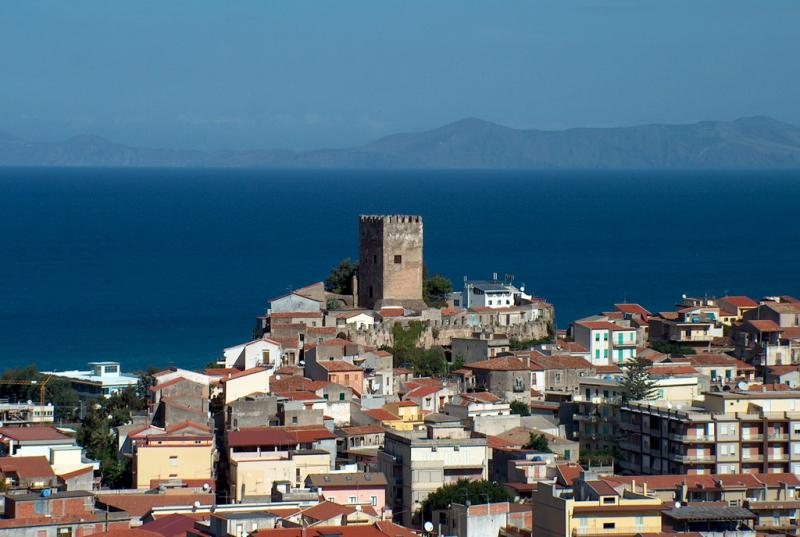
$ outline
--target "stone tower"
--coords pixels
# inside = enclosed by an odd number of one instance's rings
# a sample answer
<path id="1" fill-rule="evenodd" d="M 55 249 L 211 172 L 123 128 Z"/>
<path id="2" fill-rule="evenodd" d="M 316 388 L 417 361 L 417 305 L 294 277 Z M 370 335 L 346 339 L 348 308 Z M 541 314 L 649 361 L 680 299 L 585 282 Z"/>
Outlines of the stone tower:
<path id="1" fill-rule="evenodd" d="M 362 215 L 360 219 L 359 232 L 358 305 L 364 308 L 377 309 L 383 306 L 400 305 L 417 309 L 425 306 L 422 300 L 423 270 L 423 224 L 421 216 L 392 215 L 380 216 Z"/>

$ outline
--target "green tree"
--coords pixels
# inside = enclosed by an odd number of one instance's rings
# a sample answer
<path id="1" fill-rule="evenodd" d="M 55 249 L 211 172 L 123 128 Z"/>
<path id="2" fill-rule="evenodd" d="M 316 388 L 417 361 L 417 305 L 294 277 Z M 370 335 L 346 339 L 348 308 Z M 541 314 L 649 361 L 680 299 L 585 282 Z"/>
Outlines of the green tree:
<path id="1" fill-rule="evenodd" d="M 530 416 L 530 407 L 525 403 L 521 401 L 513 401 L 510 405 L 510 409 L 512 414 L 523 416 Z"/>
<path id="2" fill-rule="evenodd" d="M 509 341 L 510 345 L 510 350 L 515 351 L 526 350 L 530 350 L 533 346 L 541 344 L 550 342 L 551 338 L 548 336 L 544 336 L 546 337 L 531 339 L 525 339 L 521 340 L 512 336 Z"/>
<path id="3" fill-rule="evenodd" d="M 337 294 L 352 295 L 352 279 L 358 267 L 358 263 L 353 261 L 349 258 L 345 258 L 336 267 L 332 268 L 324 283 L 326 290 Z"/>
<path id="4" fill-rule="evenodd" d="M 656 391 L 655 382 L 651 379 L 649 371 L 651 363 L 643 357 L 637 357 L 626 363 L 625 371 L 622 382 L 622 393 L 623 402 L 641 400 L 653 400 L 656 396 Z"/>
<path id="5" fill-rule="evenodd" d="M 425 520 L 430 520 L 433 510 L 448 509 L 451 504 L 456 503 L 464 504 L 469 501 L 472 505 L 501 502 L 513 501 L 514 497 L 503 485 L 485 480 L 473 481 L 462 479 L 456 482 L 440 487 L 427 496 L 422 503 L 423 516 Z"/>
<path id="6" fill-rule="evenodd" d="M 549 446 L 549 443 L 545 435 L 543 434 L 532 432 L 529 437 L 529 441 L 524 447 L 525 449 L 529 449 L 544 453 L 551 453 L 552 451 Z"/>
<path id="7" fill-rule="evenodd" d="M 695 354 L 694 349 L 688 346 L 662 341 L 654 341 L 649 344 L 651 348 L 659 352 L 666 354 L 675 354 L 688 355 Z"/>
<path id="8" fill-rule="evenodd" d="M 158 369 L 151 366 L 144 371 L 139 373 L 136 389 L 136 394 L 141 400 L 146 401 L 150 395 L 150 388 L 156 385 L 155 373 L 157 373 Z M 208 366 L 206 367 L 218 367 L 218 365 Z"/>
<path id="9" fill-rule="evenodd" d="M 449 371 L 457 371 L 455 370 L 463 369 L 465 365 L 463 358 L 459 357 L 454 359 L 453 359 L 450 365 L 449 366 Z"/>
<path id="10" fill-rule="evenodd" d="M 454 290 L 451 280 L 440 274 L 436 274 L 431 277 L 424 280 L 423 285 L 423 298 L 427 305 L 434 307 L 440 307 L 446 304 L 446 295 Z"/>

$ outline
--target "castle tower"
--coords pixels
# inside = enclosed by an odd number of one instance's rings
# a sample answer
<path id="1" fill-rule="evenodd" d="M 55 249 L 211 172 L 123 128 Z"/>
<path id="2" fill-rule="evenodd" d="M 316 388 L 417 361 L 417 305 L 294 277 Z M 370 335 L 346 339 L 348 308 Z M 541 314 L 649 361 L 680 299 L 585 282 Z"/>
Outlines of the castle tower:
<path id="1" fill-rule="evenodd" d="M 359 234 L 358 303 L 360 307 L 377 309 L 383 306 L 400 305 L 412 308 L 425 307 L 422 298 L 423 274 L 423 225 L 421 216 L 390 215 L 384 216 L 362 216 L 360 217 Z"/>

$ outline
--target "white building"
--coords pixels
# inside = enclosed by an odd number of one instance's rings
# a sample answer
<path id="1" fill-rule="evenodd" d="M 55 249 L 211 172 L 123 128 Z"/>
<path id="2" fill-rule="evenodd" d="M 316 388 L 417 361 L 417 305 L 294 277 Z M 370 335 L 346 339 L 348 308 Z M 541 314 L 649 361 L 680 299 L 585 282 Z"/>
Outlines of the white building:
<path id="1" fill-rule="evenodd" d="M 290 293 L 274 298 L 270 302 L 270 307 L 268 311 L 269 314 L 277 313 L 298 312 L 318 312 L 322 310 L 322 305 L 320 301 L 302 295 L 295 292 Z"/>
<path id="2" fill-rule="evenodd" d="M 63 378 L 69 381 L 74 389 L 81 395 L 88 396 L 102 396 L 107 398 L 129 387 L 136 387 L 139 381 L 138 377 L 121 373 L 120 362 L 107 361 L 109 362 L 92 362 L 88 364 L 91 370 L 82 370 L 41 372 L 45 375 L 49 375 Z"/>
<path id="3" fill-rule="evenodd" d="M 474 281 L 465 283 L 464 298 L 466 308 L 480 308 L 484 307 L 495 308 L 509 307 L 514 305 L 514 292 L 515 288 L 500 282 L 492 281 Z"/>
<path id="4" fill-rule="evenodd" d="M 279 367 L 282 355 L 282 351 L 280 343 L 271 339 L 266 338 L 259 339 L 224 349 L 224 367 L 246 370 L 256 367 Z"/>
<path id="5" fill-rule="evenodd" d="M 595 321 L 578 321 L 573 326 L 573 337 L 575 342 L 589 350 L 589 358 L 593 365 L 618 365 L 623 364 L 636 356 L 637 340 L 637 330 L 629 326 L 618 325 L 606 320 L 599 320 Z"/>

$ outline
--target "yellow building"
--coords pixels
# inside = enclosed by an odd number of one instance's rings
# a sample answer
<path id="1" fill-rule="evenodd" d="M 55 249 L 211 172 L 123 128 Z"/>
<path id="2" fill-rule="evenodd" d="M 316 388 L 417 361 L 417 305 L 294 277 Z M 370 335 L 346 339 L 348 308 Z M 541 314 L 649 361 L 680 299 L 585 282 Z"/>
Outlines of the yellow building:
<path id="1" fill-rule="evenodd" d="M 133 479 L 135 487 L 139 489 L 153 489 L 163 482 L 193 480 L 197 482 L 202 481 L 212 485 L 215 478 L 214 473 L 215 448 L 213 435 L 207 426 L 191 422 L 185 422 L 166 429 L 161 429 L 150 426 L 138 432 L 128 433 L 131 442 L 133 461 Z"/>
<path id="2" fill-rule="evenodd" d="M 424 425 L 421 407 L 413 401 L 399 401 L 397 402 L 387 403 L 383 408 L 394 415 L 399 417 L 401 423 L 397 424 L 393 427 L 397 430 L 411 431 Z"/>
<path id="3" fill-rule="evenodd" d="M 662 529 L 661 517 L 662 501 L 658 498 L 647 493 L 646 487 L 637 491 L 632 488 L 619 490 L 611 487 L 606 481 L 577 479 L 572 488 L 563 489 L 544 482 L 539 482 L 537 492 L 533 494 L 533 513 L 534 525 L 533 534 L 537 537 L 558 537 L 643 534 L 650 533 L 660 533 Z"/>
<path id="4" fill-rule="evenodd" d="M 275 451 L 231 452 L 229 465 L 230 495 L 232 502 L 257 501 L 271 497 L 273 483 L 282 481 L 290 483 L 294 487 L 303 487 L 308 474 L 326 474 L 330 472 L 331 464 L 330 454 L 323 450 L 304 450 L 300 451 Z"/>

